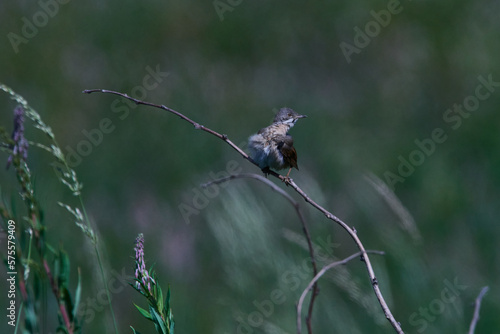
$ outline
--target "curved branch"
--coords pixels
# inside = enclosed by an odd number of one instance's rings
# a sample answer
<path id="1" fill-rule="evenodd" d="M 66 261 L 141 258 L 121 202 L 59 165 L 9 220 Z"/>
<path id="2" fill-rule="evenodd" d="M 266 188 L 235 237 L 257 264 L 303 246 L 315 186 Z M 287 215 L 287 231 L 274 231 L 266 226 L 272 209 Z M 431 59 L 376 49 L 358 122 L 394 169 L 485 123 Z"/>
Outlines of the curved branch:
<path id="1" fill-rule="evenodd" d="M 295 200 L 286 192 L 268 179 L 260 175 L 252 173 L 240 173 L 221 178 L 203 184 L 200 186 L 205 188 L 213 184 L 218 184 L 239 178 L 251 178 L 262 182 L 287 199 L 293 206 L 301 222 L 303 231 L 306 237 L 313 270 L 313 277 L 317 276 L 318 272 L 317 267 L 312 240 L 306 222 L 300 209 L 299 203 Z M 311 326 L 312 313 L 315 300 L 319 292 L 316 281 L 309 289 L 312 287 L 312 293 L 307 316 L 306 321 L 308 332 L 312 334 L 312 324 Z"/>
<path id="2" fill-rule="evenodd" d="M 284 197 L 296 208 L 299 206 L 298 202 L 293 199 L 289 194 L 268 179 L 260 175 L 252 173 L 240 173 L 238 174 L 233 174 L 228 176 L 217 179 L 201 184 L 201 187 L 206 188 L 213 184 L 220 184 L 228 181 L 233 179 L 244 178 L 248 178 L 255 179 L 262 182 L 268 186 L 273 190 L 277 192 Z"/>
<path id="3" fill-rule="evenodd" d="M 365 263 L 373 289 L 386 317 L 398 334 L 404 333 L 399 322 L 396 321 L 389 308 L 381 292 L 379 285 L 369 258 L 363 244 L 357 235 L 357 231 L 353 228 L 349 227 L 347 224 L 315 202 L 290 179 L 288 184 L 310 204 L 325 215 L 329 219 L 340 225 L 341 227 L 345 229 L 354 241 L 362 254 L 362 259 Z"/>
<path id="4" fill-rule="evenodd" d="M 489 288 L 490 287 L 486 286 L 481 289 L 481 290 L 475 301 L 475 306 L 473 318 L 471 322 L 468 334 L 474 334 L 476 325 L 480 318 L 479 313 L 481 305 L 482 300 L 485 294 L 488 292 Z"/>
<path id="5" fill-rule="evenodd" d="M 202 125 L 192 120 L 186 116 L 179 112 L 164 105 L 160 105 L 144 101 L 128 96 L 127 94 L 109 90 L 101 89 L 93 89 L 89 90 L 85 90 L 81 93 L 90 94 L 96 92 L 111 94 L 120 96 L 127 99 L 132 101 L 138 105 L 143 105 L 153 107 L 167 111 L 179 117 L 184 120 L 193 125 L 195 129 L 199 129 L 209 133 L 219 138 L 227 143 L 241 155 L 252 163 L 257 165 L 247 154 L 231 141 L 228 138 L 226 134 L 221 134 Z"/>
<path id="6" fill-rule="evenodd" d="M 398 334 L 404 333 L 399 322 L 396 321 L 389 308 L 380 290 L 378 281 L 376 277 L 367 253 L 363 245 L 357 235 L 355 229 L 350 227 L 340 219 L 309 198 L 309 196 L 298 187 L 292 179 L 281 175 L 269 169 L 266 173 L 278 178 L 290 186 L 310 204 L 325 215 L 329 219 L 338 224 L 347 231 L 356 244 L 361 253 L 367 269 L 371 284 L 374 290 L 376 296 L 386 317 Z M 234 149 L 244 158 L 257 166 L 256 162 L 235 144 L 228 139 L 227 135 L 216 132 L 192 120 L 181 113 L 163 105 L 154 104 L 130 97 L 126 94 L 104 89 L 94 89 L 90 90 L 85 90 L 82 92 L 88 94 L 98 92 L 112 94 L 120 96 L 130 100 L 139 105 L 145 105 L 161 109 L 169 112 L 192 124 L 196 129 L 200 129 L 213 135 L 224 141 Z"/>
<path id="7" fill-rule="evenodd" d="M 363 252 L 357 252 L 342 260 L 331 263 L 323 267 L 314 277 L 302 293 L 297 304 L 297 333 L 300 334 L 302 326 L 301 321 L 301 315 L 302 305 L 306 295 L 309 290 L 315 285 L 316 285 L 318 280 L 329 270 L 338 265 L 345 264 L 358 256 L 363 255 Z M 382 255 L 386 254 L 382 251 L 375 251 L 369 250 L 365 253 L 372 253 Z"/>

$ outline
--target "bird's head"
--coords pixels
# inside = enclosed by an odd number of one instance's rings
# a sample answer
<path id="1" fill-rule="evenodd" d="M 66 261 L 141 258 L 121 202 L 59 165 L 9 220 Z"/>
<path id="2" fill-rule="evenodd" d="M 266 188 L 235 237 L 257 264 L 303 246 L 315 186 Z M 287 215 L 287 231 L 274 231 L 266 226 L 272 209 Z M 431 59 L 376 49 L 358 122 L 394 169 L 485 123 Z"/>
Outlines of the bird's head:
<path id="1" fill-rule="evenodd" d="M 301 115 L 289 108 L 281 108 L 274 118 L 273 123 L 281 123 L 289 125 L 291 128 L 296 123 L 298 119 L 308 117 L 305 115 Z"/>

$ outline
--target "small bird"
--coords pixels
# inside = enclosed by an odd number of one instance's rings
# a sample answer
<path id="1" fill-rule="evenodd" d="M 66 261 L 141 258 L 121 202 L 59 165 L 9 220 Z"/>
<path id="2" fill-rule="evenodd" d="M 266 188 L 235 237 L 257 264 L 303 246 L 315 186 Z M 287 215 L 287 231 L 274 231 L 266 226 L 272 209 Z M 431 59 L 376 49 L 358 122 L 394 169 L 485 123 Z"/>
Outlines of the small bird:
<path id="1" fill-rule="evenodd" d="M 286 176 L 288 178 L 292 168 L 298 169 L 296 149 L 293 146 L 293 139 L 288 133 L 289 129 L 294 126 L 298 119 L 308 117 L 305 115 L 301 115 L 289 108 L 281 108 L 274 118 L 273 122 L 270 126 L 263 128 L 256 134 L 252 135 L 249 139 L 249 144 L 250 156 L 259 166 L 266 175 L 270 168 L 278 170 L 290 168 Z"/>

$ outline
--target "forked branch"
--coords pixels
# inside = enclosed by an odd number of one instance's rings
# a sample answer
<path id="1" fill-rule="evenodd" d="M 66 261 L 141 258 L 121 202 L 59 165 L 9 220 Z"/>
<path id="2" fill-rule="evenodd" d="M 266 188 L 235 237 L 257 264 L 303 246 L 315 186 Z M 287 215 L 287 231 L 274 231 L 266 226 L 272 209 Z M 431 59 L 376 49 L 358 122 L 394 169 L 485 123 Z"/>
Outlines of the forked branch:
<path id="1" fill-rule="evenodd" d="M 269 174 L 281 180 L 291 187 L 310 204 L 325 215 L 329 219 L 335 222 L 347 231 L 356 244 L 365 263 L 372 287 L 385 315 L 397 333 L 404 333 L 399 324 L 395 319 L 382 295 L 378 282 L 366 250 L 358 237 L 355 229 L 350 227 L 340 219 L 315 202 L 291 179 L 285 177 L 269 170 Z M 227 135 L 216 132 L 192 120 L 181 113 L 175 110 L 165 106 L 139 100 L 131 97 L 126 94 L 109 90 L 99 89 L 83 90 L 83 92 L 88 94 L 96 92 L 111 94 L 117 95 L 132 101 L 139 105 L 144 105 L 153 107 L 167 111 L 177 116 L 193 125 L 196 129 L 200 129 L 209 133 L 219 138 L 224 141 L 239 153 L 241 156 L 255 165 L 258 165 L 244 151 L 228 139 Z"/>
<path id="2" fill-rule="evenodd" d="M 316 277 L 318 273 L 316 260 L 314 253 L 314 248 L 310 233 L 303 215 L 300 209 L 300 204 L 286 192 L 268 179 L 260 175 L 249 173 L 240 173 L 221 178 L 203 184 L 201 186 L 205 188 L 213 184 L 218 184 L 229 181 L 233 179 L 244 178 L 248 178 L 257 180 L 265 184 L 288 200 L 295 209 L 301 223 L 306 239 L 313 269 L 313 276 Z M 315 282 L 310 287 L 309 285 L 308 290 L 312 289 L 312 292 L 306 319 L 306 323 L 309 333 L 312 333 L 312 315 L 315 299 L 319 292 L 317 282 Z"/>
<path id="3" fill-rule="evenodd" d="M 302 325 L 301 324 L 301 315 L 302 305 L 305 298 L 308 292 L 312 287 L 316 285 L 318 280 L 329 270 L 336 266 L 345 264 L 350 261 L 359 256 L 361 256 L 364 254 L 361 252 L 357 252 L 344 259 L 339 261 L 333 262 L 323 267 L 314 277 L 302 293 L 297 304 L 297 332 L 300 334 Z M 386 254 L 381 251 L 368 250 L 366 253 L 372 253 L 382 255 Z"/>

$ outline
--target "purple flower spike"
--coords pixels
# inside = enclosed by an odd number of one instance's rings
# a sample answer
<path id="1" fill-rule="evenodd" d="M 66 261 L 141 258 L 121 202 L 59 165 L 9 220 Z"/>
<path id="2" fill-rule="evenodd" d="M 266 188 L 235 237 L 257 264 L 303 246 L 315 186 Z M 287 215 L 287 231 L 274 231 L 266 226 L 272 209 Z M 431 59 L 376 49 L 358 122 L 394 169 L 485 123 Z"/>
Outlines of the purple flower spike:
<path id="1" fill-rule="evenodd" d="M 24 111 L 21 106 L 17 106 L 14 111 L 14 129 L 12 134 L 12 138 L 14 142 L 13 153 L 8 157 L 7 164 L 7 169 L 9 168 L 15 156 L 19 156 L 22 160 L 26 161 L 28 156 L 28 142 L 24 136 Z"/>
<path id="2" fill-rule="evenodd" d="M 144 259 L 144 238 L 141 232 L 136 239 L 136 245 L 134 249 L 136 253 L 135 257 L 136 259 L 136 266 L 135 275 L 136 281 L 136 287 L 139 291 L 141 288 L 141 281 L 143 286 L 147 288 L 147 293 L 152 294 L 151 288 L 151 284 L 157 284 L 154 280 L 150 275 L 146 267 Z"/>

